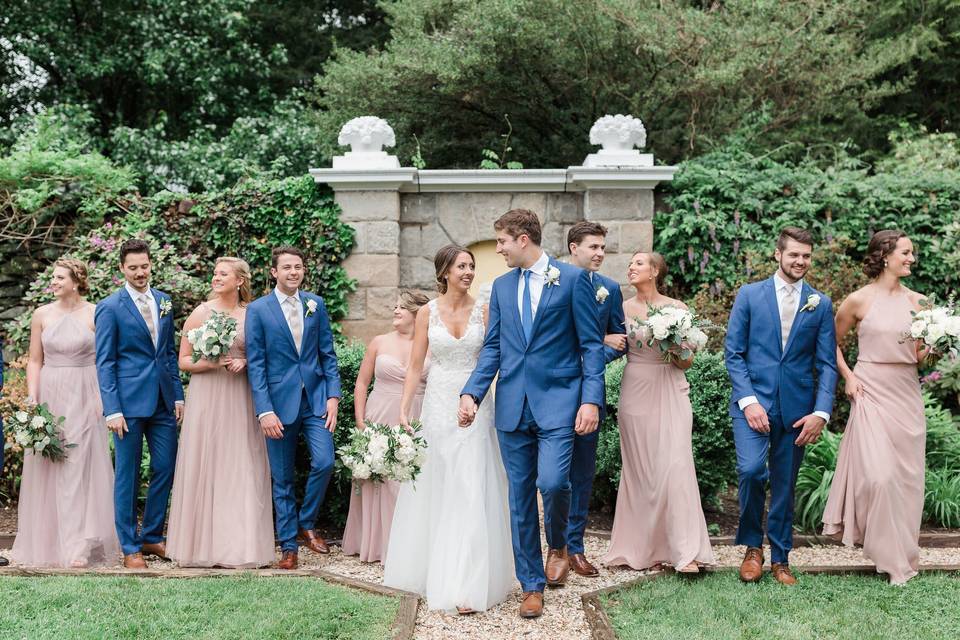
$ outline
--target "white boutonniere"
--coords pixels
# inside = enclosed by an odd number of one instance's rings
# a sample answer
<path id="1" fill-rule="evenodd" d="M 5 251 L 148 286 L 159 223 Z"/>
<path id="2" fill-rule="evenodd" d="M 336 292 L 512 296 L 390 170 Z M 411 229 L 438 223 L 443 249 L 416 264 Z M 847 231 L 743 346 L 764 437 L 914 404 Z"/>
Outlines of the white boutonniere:
<path id="1" fill-rule="evenodd" d="M 814 311 L 820 303 L 821 297 L 817 294 L 812 294 L 808 296 L 806 304 L 799 311 Z"/>
<path id="2" fill-rule="evenodd" d="M 596 299 L 598 303 L 603 304 L 609 295 L 607 288 L 602 285 L 596 289 Z"/>
<path id="3" fill-rule="evenodd" d="M 158 304 L 160 317 L 163 317 L 170 313 L 172 309 L 172 304 L 170 299 L 165 298 L 160 300 Z"/>
<path id="4" fill-rule="evenodd" d="M 556 267 L 551 266 L 547 270 L 545 274 L 545 282 L 546 286 L 555 286 L 559 284 L 560 274 L 560 270 Z"/>
<path id="5" fill-rule="evenodd" d="M 317 308 L 317 303 L 314 299 L 309 299 L 306 303 L 305 317 L 309 317 L 315 313 Z"/>

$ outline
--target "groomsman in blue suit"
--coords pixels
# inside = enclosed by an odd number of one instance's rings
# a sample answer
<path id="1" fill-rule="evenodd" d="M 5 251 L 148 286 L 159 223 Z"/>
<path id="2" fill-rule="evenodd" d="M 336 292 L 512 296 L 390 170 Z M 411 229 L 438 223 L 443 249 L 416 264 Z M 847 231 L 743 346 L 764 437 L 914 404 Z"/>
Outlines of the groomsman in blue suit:
<path id="1" fill-rule="evenodd" d="M 607 230 L 604 226 L 594 222 L 581 221 L 571 227 L 567 235 L 567 242 L 571 263 L 587 271 L 594 289 L 601 331 L 604 335 L 604 351 L 606 364 L 625 354 L 626 335 L 622 292 L 617 282 L 599 273 L 604 260 Z M 584 535 L 587 523 L 589 503 L 595 474 L 597 445 L 600 431 L 596 430 L 590 433 L 575 436 L 570 473 L 571 491 L 571 500 L 567 534 L 567 549 L 571 567 L 577 574 L 587 577 L 597 577 L 600 573 L 584 554 Z M 605 412 L 605 402 L 600 408 L 600 418 L 602 422 Z"/>
<path id="2" fill-rule="evenodd" d="M 177 454 L 177 424 L 182 418 L 184 394 L 179 375 L 171 299 L 168 295 L 149 286 L 151 259 L 149 245 L 141 239 L 130 239 L 120 246 L 120 269 L 126 280 L 124 287 L 97 304 L 95 314 L 96 358 L 99 388 L 108 429 L 114 433 L 115 457 L 115 520 L 126 568 L 145 568 L 144 554 L 166 559 L 163 531 Z M 143 441 L 145 437 L 149 448 L 151 476 L 141 527 L 137 528 L 137 504 Z"/>
<path id="3" fill-rule="evenodd" d="M 564 586 L 568 573 L 567 528 L 571 496 L 569 476 L 575 436 L 592 433 L 598 428 L 600 409 L 604 403 L 604 355 L 595 290 L 586 271 L 550 258 L 541 248 L 541 226 L 536 214 L 528 210 L 515 208 L 495 221 L 497 249 L 512 270 L 495 280 L 490 298 L 488 330 L 474 371 L 461 393 L 459 416 L 461 426 L 472 424 L 477 408 L 499 371 L 495 403 L 495 420 L 502 458 L 508 479 L 513 551 L 517 577 L 523 590 L 520 617 L 533 618 L 542 615 L 544 586 Z M 545 569 L 542 558 L 536 491 L 543 497 L 544 522 L 549 550 Z"/>
<path id="4" fill-rule="evenodd" d="M 740 571 L 741 580 L 754 583 L 762 578 L 763 513 L 766 499 L 766 485 L 769 480 L 771 499 L 766 531 L 771 547 L 771 571 L 775 579 L 788 586 L 797 583 L 789 568 L 788 555 L 792 547 L 795 483 L 806 445 L 817 441 L 831 415 L 837 378 L 835 328 L 830 298 L 807 285 L 803 279 L 810 268 L 814 242 L 809 231 L 787 226 L 778 237 L 775 255 L 779 268 L 771 278 L 741 287 L 730 315 L 725 344 L 726 365 L 733 389 L 730 407 L 738 463 L 740 519 L 735 543 L 748 546 Z"/>
<path id="5" fill-rule="evenodd" d="M 334 465 L 333 433 L 336 427 L 341 388 L 331 326 L 322 297 L 300 290 L 305 274 L 305 255 L 295 247 L 284 246 L 273 249 L 271 275 L 277 282 L 275 290 L 249 304 L 245 328 L 248 375 L 259 423 L 265 435 L 272 479 L 276 531 L 282 553 L 280 569 L 296 569 L 298 564 L 298 539 L 316 553 L 328 554 L 329 548 L 315 530 L 315 523 Z M 295 493 L 295 452 L 301 432 L 310 450 L 311 466 L 302 505 L 298 514 Z"/>

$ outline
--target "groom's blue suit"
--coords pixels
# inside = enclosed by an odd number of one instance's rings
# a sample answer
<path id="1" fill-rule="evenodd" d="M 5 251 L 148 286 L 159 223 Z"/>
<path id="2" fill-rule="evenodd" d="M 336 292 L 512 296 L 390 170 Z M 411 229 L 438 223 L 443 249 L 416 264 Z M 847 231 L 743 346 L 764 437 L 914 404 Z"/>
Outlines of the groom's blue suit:
<path id="1" fill-rule="evenodd" d="M 105 416 L 123 415 L 129 431 L 121 438 L 114 435 L 115 455 L 115 519 L 118 536 L 124 555 L 139 552 L 144 543 L 153 544 L 163 541 L 164 523 L 177 455 L 177 428 L 174 410 L 176 402 L 185 399 L 180 381 L 172 313 L 163 314 L 156 308 L 158 321 L 156 347 L 145 320 L 125 286 L 96 305 L 95 316 L 96 360 L 98 383 Z M 147 441 L 150 454 L 151 475 L 141 530 L 138 536 L 136 508 L 144 436 Z M 155 289 L 149 289 L 156 306 L 170 300 L 169 296 Z"/>
<path id="2" fill-rule="evenodd" d="M 250 303 L 247 311 L 245 329 L 248 376 L 257 416 L 273 412 L 284 427 L 282 439 L 266 439 L 271 474 L 277 536 L 283 551 L 296 551 L 298 528 L 312 530 L 332 472 L 334 463 L 334 447 L 332 435 L 325 427 L 326 404 L 329 398 L 341 396 L 340 379 L 330 323 L 322 298 L 299 290 L 303 316 L 301 347 L 299 353 L 276 292 L 274 291 Z M 294 480 L 296 446 L 301 431 L 310 449 L 311 465 L 301 509 L 297 515 Z M 316 310 L 307 315 L 310 300 L 316 304 Z"/>
<path id="3" fill-rule="evenodd" d="M 594 289 L 585 270 L 550 259 L 548 265 L 559 270 L 559 280 L 555 284 L 545 283 L 527 341 L 518 303 L 522 269 L 514 269 L 494 281 L 489 308 L 489 326 L 476 368 L 461 393 L 482 401 L 499 370 L 495 407 L 496 425 L 503 462 L 508 476 L 513 547 L 516 575 L 524 591 L 543 591 L 546 582 L 541 550 L 536 495 L 538 488 L 543 498 L 546 535 L 549 548 L 560 549 L 566 545 L 566 531 L 570 500 L 569 472 L 575 432 L 573 428 L 580 404 L 604 405 L 604 354 Z"/>
<path id="4" fill-rule="evenodd" d="M 814 412 L 829 415 L 832 409 L 837 378 L 835 327 L 830 299 L 804 283 L 800 295 L 798 308 L 785 347 L 782 340 L 781 322 L 774 278 L 743 286 L 738 293 L 730 315 L 725 344 L 726 365 L 733 389 L 730 407 L 738 462 L 740 518 L 735 544 L 761 548 L 763 538 L 762 521 L 768 479 L 770 485 L 771 501 L 766 531 L 771 545 L 771 562 L 787 563 L 792 544 L 792 527 L 794 511 L 794 487 L 805 448 L 793 444 L 801 430 L 792 426 L 797 420 Z M 769 435 L 750 429 L 739 402 L 752 396 L 765 410 L 769 419 Z M 811 310 L 802 310 L 811 294 L 820 295 L 820 304 Z"/>

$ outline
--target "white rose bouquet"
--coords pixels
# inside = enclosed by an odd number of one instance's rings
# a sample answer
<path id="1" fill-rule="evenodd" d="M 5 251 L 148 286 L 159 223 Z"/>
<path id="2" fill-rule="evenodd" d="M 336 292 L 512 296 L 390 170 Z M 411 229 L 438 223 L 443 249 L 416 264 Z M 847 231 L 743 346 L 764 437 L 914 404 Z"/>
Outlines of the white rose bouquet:
<path id="1" fill-rule="evenodd" d="M 195 364 L 201 359 L 206 359 L 214 362 L 226 355 L 238 334 L 238 327 L 236 319 L 226 313 L 214 311 L 208 319 L 200 326 L 187 333 L 187 339 L 193 347 L 192 360 Z"/>
<path id="2" fill-rule="evenodd" d="M 14 442 L 25 451 L 45 457 L 53 462 L 61 462 L 67 458 L 66 450 L 77 445 L 65 443 L 62 434 L 62 425 L 64 421 L 64 417 L 53 415 L 45 403 L 24 408 L 13 413 L 11 422 L 13 429 Z M 5 448 L 11 448 L 14 444 L 6 443 Z"/>
<path id="3" fill-rule="evenodd" d="M 714 327 L 710 323 L 697 317 L 693 312 L 670 305 L 659 307 L 650 307 L 647 319 L 634 318 L 627 336 L 638 345 L 645 344 L 651 347 L 657 347 L 665 361 L 677 360 L 685 360 L 691 357 L 693 353 L 703 348 L 709 340 L 706 331 Z"/>
<path id="4" fill-rule="evenodd" d="M 912 311 L 912 322 L 909 330 L 903 334 L 901 342 L 908 340 L 921 341 L 935 355 L 950 355 L 956 358 L 960 352 L 960 315 L 957 314 L 955 304 L 952 297 L 945 306 L 936 306 L 931 302 L 924 300 L 921 304 L 922 308 L 918 311 Z"/>
<path id="5" fill-rule="evenodd" d="M 419 474 L 426 457 L 427 443 L 421 432 L 423 427 L 419 421 L 411 422 L 412 434 L 399 425 L 388 425 L 366 421 L 364 429 L 351 431 L 349 443 L 338 450 L 341 463 L 350 470 L 354 480 L 370 480 L 376 482 L 382 482 L 387 479 L 403 482 L 414 480 Z"/>

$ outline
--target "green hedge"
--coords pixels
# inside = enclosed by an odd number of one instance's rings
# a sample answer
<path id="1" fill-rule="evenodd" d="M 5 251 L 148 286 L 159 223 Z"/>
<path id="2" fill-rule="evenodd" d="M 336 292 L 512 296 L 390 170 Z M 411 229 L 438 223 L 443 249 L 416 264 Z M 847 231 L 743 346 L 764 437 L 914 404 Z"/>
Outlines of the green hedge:
<path id="1" fill-rule="evenodd" d="M 735 136 L 715 151 L 684 162 L 667 190 L 668 209 L 657 212 L 654 219 L 656 246 L 671 266 L 670 283 L 681 298 L 687 299 L 704 285 L 721 291 L 757 277 L 748 257 L 755 252 L 770 261 L 779 229 L 790 224 L 812 229 L 820 242 L 842 241 L 841 250 L 858 263 L 873 233 L 884 228 L 900 228 L 911 237 L 919 258 L 908 284 L 920 292 L 945 298 L 960 280 L 957 269 L 960 259 L 960 235 L 956 226 L 960 197 L 960 170 L 941 166 L 935 154 L 888 161 L 872 167 L 840 148 L 828 164 L 808 157 L 800 161 L 778 159 L 773 153 L 758 153 L 744 135 Z M 928 135 L 920 139 L 955 152 L 955 139 Z M 895 152 L 913 148 L 914 139 L 896 139 Z M 827 260 L 825 252 L 815 253 L 814 271 L 820 269 L 816 260 Z"/>
<path id="2" fill-rule="evenodd" d="M 693 365 L 686 373 L 690 386 L 689 394 L 694 416 L 692 437 L 696 470 L 701 497 L 705 504 L 717 505 L 720 492 L 736 480 L 736 457 L 733 442 L 731 420 L 727 414 L 731 390 L 722 355 L 716 352 L 704 352 L 697 355 Z M 607 415 L 602 424 L 598 446 L 596 475 L 591 505 L 593 509 L 614 509 L 621 468 L 619 432 L 617 424 L 617 407 L 620 396 L 620 384 L 626 359 L 620 359 L 608 365 L 606 373 Z"/>

